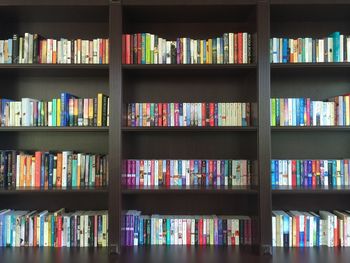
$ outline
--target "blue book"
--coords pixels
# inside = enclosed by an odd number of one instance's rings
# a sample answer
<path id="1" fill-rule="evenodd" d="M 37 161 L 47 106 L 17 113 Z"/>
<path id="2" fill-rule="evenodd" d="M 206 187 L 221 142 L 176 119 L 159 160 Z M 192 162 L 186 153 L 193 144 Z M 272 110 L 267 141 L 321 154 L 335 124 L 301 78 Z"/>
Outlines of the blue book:
<path id="1" fill-rule="evenodd" d="M 214 125 L 217 126 L 218 126 L 218 103 L 215 103 L 214 106 Z M 246 121 L 247 120 L 242 118 L 242 124 L 243 126 L 247 126 Z"/>
<path id="2" fill-rule="evenodd" d="M 198 178 L 197 176 L 199 172 L 199 162 L 198 160 L 194 160 L 194 185 L 198 185 Z"/>
<path id="3" fill-rule="evenodd" d="M 289 247 L 289 216 L 286 214 L 284 214 L 283 217 L 283 243 L 284 247 Z"/>
<path id="4" fill-rule="evenodd" d="M 306 159 L 304 162 L 304 186 L 306 186 L 307 188 L 308 184 L 308 178 L 309 174 L 308 169 L 308 162 Z"/>
<path id="5" fill-rule="evenodd" d="M 12 64 L 12 50 L 13 44 L 12 39 L 8 39 L 8 59 L 6 63 L 11 64 Z"/>
<path id="6" fill-rule="evenodd" d="M 288 61 L 288 40 L 287 38 L 283 38 L 282 56 L 282 63 L 287 63 Z"/>
<path id="7" fill-rule="evenodd" d="M 179 103 L 179 126 L 184 126 L 183 123 L 184 123 L 183 116 L 183 103 Z"/>
<path id="8" fill-rule="evenodd" d="M 308 175 L 308 179 L 307 186 L 312 186 L 312 162 L 313 161 L 309 160 L 307 162 Z"/>
<path id="9" fill-rule="evenodd" d="M 219 38 L 221 43 L 220 42 L 221 50 L 220 50 L 221 64 L 225 63 L 224 62 L 224 41 L 223 37 L 221 37 Z"/>
<path id="10" fill-rule="evenodd" d="M 335 186 L 337 185 L 336 178 L 337 173 L 337 169 L 336 160 L 332 160 L 332 185 Z"/>
<path id="11" fill-rule="evenodd" d="M 299 224 L 302 224 L 303 226 L 304 227 L 300 227 L 299 236 L 299 245 L 300 247 L 304 247 L 305 246 L 304 242 L 305 228 L 306 227 L 304 222 L 306 221 L 304 219 L 305 215 L 299 215 Z"/>
<path id="12" fill-rule="evenodd" d="M 222 229 L 223 231 L 222 219 L 220 218 L 218 218 L 218 242 L 219 244 L 217 245 L 223 245 L 223 233 Z"/>
<path id="13" fill-rule="evenodd" d="M 304 117 L 306 110 L 306 105 L 305 100 L 306 99 L 302 98 L 300 100 L 300 126 L 305 126 L 305 122 Z"/>
<path id="14" fill-rule="evenodd" d="M 74 98 L 75 98 L 75 96 L 71 94 L 64 92 L 62 93 L 61 94 L 61 126 L 65 126 L 64 127 L 69 125 L 69 120 L 70 122 L 69 115 L 69 99 Z"/>
<path id="15" fill-rule="evenodd" d="M 296 121 L 295 125 L 297 126 L 300 126 L 300 99 L 298 98 L 295 99 L 296 103 Z"/>
<path id="16" fill-rule="evenodd" d="M 45 155 L 48 153 L 42 153 L 41 158 L 41 171 L 40 182 L 40 186 L 43 187 L 45 186 Z"/>
<path id="17" fill-rule="evenodd" d="M 191 47 L 190 42 L 191 44 L 191 39 L 189 38 L 187 38 L 187 51 L 186 49 L 187 55 L 187 64 L 190 64 L 191 62 Z"/>
<path id="18" fill-rule="evenodd" d="M 206 64 L 207 62 L 207 53 L 206 55 L 207 51 L 206 44 L 206 40 L 203 40 L 203 63 Z"/>
<path id="19" fill-rule="evenodd" d="M 178 184 L 180 187 L 183 183 L 182 181 L 183 175 L 184 170 L 183 172 L 182 170 L 182 160 L 178 160 L 178 171 L 177 171 L 179 176 L 178 180 Z"/>
<path id="20" fill-rule="evenodd" d="M 136 125 L 141 126 L 143 125 L 143 105 L 142 107 L 143 103 L 139 103 L 138 106 L 139 104 L 139 123 Z"/>
<path id="21" fill-rule="evenodd" d="M 206 165 L 206 181 L 205 185 L 208 186 L 209 186 L 209 161 L 207 160 L 205 161 Z"/>
<path id="22" fill-rule="evenodd" d="M 174 160 L 170 160 L 170 185 L 174 185 Z"/>
<path id="23" fill-rule="evenodd" d="M 186 120 L 186 126 L 191 126 L 191 103 L 186 103 L 186 115 L 187 113 Z"/>
<path id="24" fill-rule="evenodd" d="M 274 186 L 276 185 L 276 181 L 275 166 L 275 161 L 273 160 L 271 160 L 271 185 Z"/>
<path id="25" fill-rule="evenodd" d="M 223 160 L 221 160 L 220 173 L 221 173 L 220 176 L 220 181 L 221 185 L 224 185 L 225 171 L 225 161 Z"/>
<path id="26" fill-rule="evenodd" d="M 53 177 L 54 161 L 54 156 L 53 154 L 49 154 L 49 163 L 48 172 L 49 170 L 48 177 L 48 185 L 50 188 L 53 187 Z"/>
<path id="27" fill-rule="evenodd" d="M 335 32 L 331 34 L 331 36 L 333 39 L 333 62 L 340 62 L 340 32 Z"/>
<path id="28" fill-rule="evenodd" d="M 144 245 L 144 238 L 143 234 L 144 224 L 144 219 L 141 217 L 140 216 L 139 223 L 139 245 Z"/>
<path id="29" fill-rule="evenodd" d="M 279 161 L 277 160 L 274 161 L 275 166 L 275 170 L 274 168 L 275 174 L 275 185 L 278 186 L 279 184 Z"/>

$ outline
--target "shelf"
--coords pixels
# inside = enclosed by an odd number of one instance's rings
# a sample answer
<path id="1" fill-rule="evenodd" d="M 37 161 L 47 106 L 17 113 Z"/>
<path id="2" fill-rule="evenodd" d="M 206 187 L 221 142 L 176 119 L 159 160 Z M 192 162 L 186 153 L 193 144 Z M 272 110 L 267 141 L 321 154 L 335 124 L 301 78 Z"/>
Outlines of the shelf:
<path id="1" fill-rule="evenodd" d="M 106 64 L 0 64 L 0 70 L 4 69 L 23 70 L 30 70 L 34 69 L 38 70 L 47 69 L 54 69 L 71 70 L 76 69 L 93 70 L 97 70 L 95 69 L 102 70 L 108 70 L 110 65 Z"/>
<path id="2" fill-rule="evenodd" d="M 150 132 L 169 131 L 173 132 L 184 131 L 191 132 L 210 131 L 214 132 L 227 131 L 244 131 L 248 132 L 248 131 L 252 132 L 257 131 L 258 127 L 235 127 L 221 126 L 219 127 L 124 127 L 123 126 L 122 131 L 127 132 L 143 132 L 145 131 Z"/>
<path id="3" fill-rule="evenodd" d="M 206 70 L 228 70 L 233 69 L 231 70 L 250 69 L 255 69 L 257 64 L 253 63 L 251 64 L 123 64 L 122 67 L 125 70 L 183 70 L 191 70 L 195 69 Z"/>
<path id="4" fill-rule="evenodd" d="M 0 127 L 0 132 L 107 132 L 109 131 L 109 127 Z"/>
<path id="5" fill-rule="evenodd" d="M 330 63 L 324 62 L 326 63 L 271 63 L 271 68 L 272 70 L 277 69 L 301 69 L 305 70 L 309 69 L 320 68 L 328 69 L 335 68 L 350 68 L 350 63 L 348 62 L 338 62 Z"/>
<path id="6" fill-rule="evenodd" d="M 254 5 L 256 1 L 252 0 L 205 0 L 207 1 L 199 0 L 190 0 L 192 1 L 186 0 L 150 0 L 146 1 L 142 0 L 124 0 L 122 5 L 129 6 L 137 5 L 148 6 L 156 5 L 158 6 L 165 5 L 163 6 L 182 5 L 201 5 L 199 6 L 212 5 Z"/>
<path id="7" fill-rule="evenodd" d="M 77 194 L 82 193 L 87 194 L 85 193 L 94 194 L 108 194 L 108 188 L 106 187 L 84 187 L 82 188 L 30 188 L 18 188 L 14 189 L 12 188 L 8 189 L 0 188 L 0 195 L 13 195 L 24 194 L 28 195 L 31 194 L 63 194 L 61 195 L 68 194 Z"/>
<path id="8" fill-rule="evenodd" d="M 108 6 L 109 3 L 108 0 L 73 0 L 75 1 L 69 0 L 52 1 L 42 0 L 33 0 L 29 1 L 25 0 L 3 0 L 0 2 L 0 6 L 9 6 L 7 5 L 16 6 L 39 6 L 37 5 L 44 6 Z"/>
<path id="9" fill-rule="evenodd" d="M 258 191 L 248 186 L 221 187 L 217 187 L 209 186 L 210 187 L 202 186 L 173 186 L 169 187 L 159 186 L 152 187 L 130 187 L 122 189 L 122 193 L 126 195 L 145 194 L 203 194 L 257 194 Z"/>
<path id="10" fill-rule="evenodd" d="M 275 127 L 271 127 L 271 131 L 274 132 L 292 132 L 290 131 L 297 132 L 305 132 L 324 131 L 328 132 L 331 131 L 350 131 L 350 127 L 348 126 L 273 126 Z"/>
<path id="11" fill-rule="evenodd" d="M 272 187 L 272 194 L 276 194 L 280 195 L 281 194 L 285 195 L 304 194 L 322 194 L 326 195 L 333 194 L 350 194 L 350 186 L 329 187 L 314 187 L 316 188 L 308 187 L 299 187 L 279 186 L 275 186 L 277 187 Z"/>

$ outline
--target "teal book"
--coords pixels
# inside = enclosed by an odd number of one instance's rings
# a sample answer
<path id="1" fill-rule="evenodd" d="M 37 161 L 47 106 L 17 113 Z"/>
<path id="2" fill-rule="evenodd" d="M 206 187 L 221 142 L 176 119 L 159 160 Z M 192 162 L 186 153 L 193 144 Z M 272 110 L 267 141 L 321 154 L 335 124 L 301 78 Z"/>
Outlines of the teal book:
<path id="1" fill-rule="evenodd" d="M 73 155 L 72 166 L 72 187 L 77 187 L 77 156 L 75 155 Z"/>
<path id="2" fill-rule="evenodd" d="M 335 32 L 331 34 L 331 36 L 333 39 L 333 62 L 340 62 L 340 32 Z"/>
<path id="3" fill-rule="evenodd" d="M 57 99 L 53 99 L 52 102 L 52 125 L 53 127 L 57 126 Z"/>

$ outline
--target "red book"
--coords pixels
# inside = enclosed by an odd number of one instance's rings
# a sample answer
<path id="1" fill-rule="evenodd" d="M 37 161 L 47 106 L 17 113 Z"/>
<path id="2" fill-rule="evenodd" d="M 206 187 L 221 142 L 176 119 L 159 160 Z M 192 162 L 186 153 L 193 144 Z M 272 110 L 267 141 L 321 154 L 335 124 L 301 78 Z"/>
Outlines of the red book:
<path id="1" fill-rule="evenodd" d="M 191 245 L 191 220 L 189 219 L 187 219 L 186 226 L 186 245 Z"/>
<path id="2" fill-rule="evenodd" d="M 205 103 L 201 103 L 201 114 L 202 118 L 201 123 L 204 128 L 206 125 L 206 107 Z"/>
<path id="3" fill-rule="evenodd" d="M 138 33 L 137 36 L 137 63 L 140 64 L 141 64 L 142 55 L 141 52 L 141 33 Z"/>
<path id="4" fill-rule="evenodd" d="M 103 53 L 103 43 L 102 39 L 100 39 L 99 44 L 99 52 L 100 56 L 99 59 L 99 63 L 103 62 L 102 61 Z"/>
<path id="5" fill-rule="evenodd" d="M 168 126 L 167 117 L 167 103 L 163 103 L 163 111 L 162 109 L 163 117 L 163 126 L 167 127 Z"/>
<path id="6" fill-rule="evenodd" d="M 126 64 L 126 36 L 124 33 L 122 36 L 122 64 Z"/>
<path id="7" fill-rule="evenodd" d="M 94 215 L 94 244 L 96 247 L 98 235 L 98 216 L 96 215 Z"/>
<path id="8" fill-rule="evenodd" d="M 166 179 L 165 177 L 166 181 L 166 184 L 164 185 L 169 186 L 170 186 L 170 160 L 166 160 L 166 177 L 165 175 Z"/>
<path id="9" fill-rule="evenodd" d="M 292 185 L 293 187 L 296 186 L 296 160 L 292 160 Z"/>
<path id="10" fill-rule="evenodd" d="M 38 151 L 36 152 L 35 153 L 35 187 L 40 187 L 41 168 L 41 157 L 42 159 L 41 155 L 42 153 Z"/>
<path id="11" fill-rule="evenodd" d="M 158 109 L 158 126 L 163 126 L 163 116 L 162 112 L 163 114 L 162 107 L 162 103 L 158 103 L 157 105 Z"/>
<path id="12" fill-rule="evenodd" d="M 213 169 L 214 171 L 213 166 L 214 161 L 213 160 L 209 160 L 209 185 L 213 185 Z"/>
<path id="13" fill-rule="evenodd" d="M 155 177 L 154 173 L 155 165 L 154 160 L 151 160 L 151 186 L 154 186 L 155 184 Z M 136 169 L 135 170 L 136 172 Z"/>
<path id="14" fill-rule="evenodd" d="M 62 216 L 60 215 L 57 216 L 57 220 L 58 228 L 57 235 L 56 240 L 57 238 L 56 246 L 58 247 L 62 247 Z"/>
<path id="15" fill-rule="evenodd" d="M 236 32 L 234 35 L 234 63 L 238 63 L 238 35 Z"/>
<path id="16" fill-rule="evenodd" d="M 209 103 L 209 126 L 213 127 L 214 126 L 214 122 L 215 108 L 214 103 Z"/>
<path id="17" fill-rule="evenodd" d="M 242 33 L 238 33 L 238 63 L 241 64 L 243 63 L 243 35 Z"/>
<path id="18" fill-rule="evenodd" d="M 198 224 L 198 241 L 199 245 L 203 245 L 203 220 L 204 219 L 200 218 Z"/>
<path id="19" fill-rule="evenodd" d="M 312 187 L 316 187 L 316 160 L 312 160 Z"/>
<path id="20" fill-rule="evenodd" d="M 133 64 L 133 49 L 134 51 L 133 46 L 133 42 L 134 44 L 133 40 L 134 42 L 133 36 L 132 34 L 128 35 L 130 36 L 130 44 L 129 42 L 130 48 L 129 46 L 130 54 L 130 64 Z"/>
<path id="21" fill-rule="evenodd" d="M 130 51 L 130 36 L 131 35 L 127 34 L 125 36 L 125 51 L 126 49 L 125 54 L 125 64 L 130 64 L 130 58 L 131 60 Z"/>
<path id="22" fill-rule="evenodd" d="M 339 236 L 339 221 L 337 217 L 335 221 L 334 232 L 334 247 L 338 247 L 340 243 Z"/>

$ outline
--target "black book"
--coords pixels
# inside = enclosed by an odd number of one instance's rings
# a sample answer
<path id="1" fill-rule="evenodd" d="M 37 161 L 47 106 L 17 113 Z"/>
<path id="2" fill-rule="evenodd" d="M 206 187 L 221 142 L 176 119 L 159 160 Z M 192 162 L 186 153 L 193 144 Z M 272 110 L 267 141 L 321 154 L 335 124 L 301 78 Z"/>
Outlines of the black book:
<path id="1" fill-rule="evenodd" d="M 228 33 L 224 33 L 223 35 L 224 47 L 223 46 L 224 50 L 224 64 L 228 64 L 229 62 L 229 37 Z"/>
<path id="2" fill-rule="evenodd" d="M 93 111 L 93 126 L 95 126 L 96 128 L 97 124 L 97 98 L 94 98 Z"/>
<path id="3" fill-rule="evenodd" d="M 171 43 L 171 64 L 176 64 L 177 62 L 176 63 L 177 55 L 176 43 L 177 42 L 173 41 Z"/>
<path id="4" fill-rule="evenodd" d="M 18 36 L 19 35 L 15 34 L 13 36 L 13 42 L 12 46 L 13 44 L 12 51 L 12 63 L 14 64 L 18 64 L 19 62 L 19 41 Z"/>
<path id="5" fill-rule="evenodd" d="M 33 37 L 33 62 L 34 64 L 38 64 L 39 62 L 40 46 L 40 39 L 41 39 L 39 35 L 38 34 L 34 34 Z"/>
<path id="6" fill-rule="evenodd" d="M 107 126 L 107 106 L 108 102 L 107 104 L 108 97 L 105 95 L 103 95 L 102 98 L 102 104 L 103 102 L 102 107 L 102 126 Z"/>

